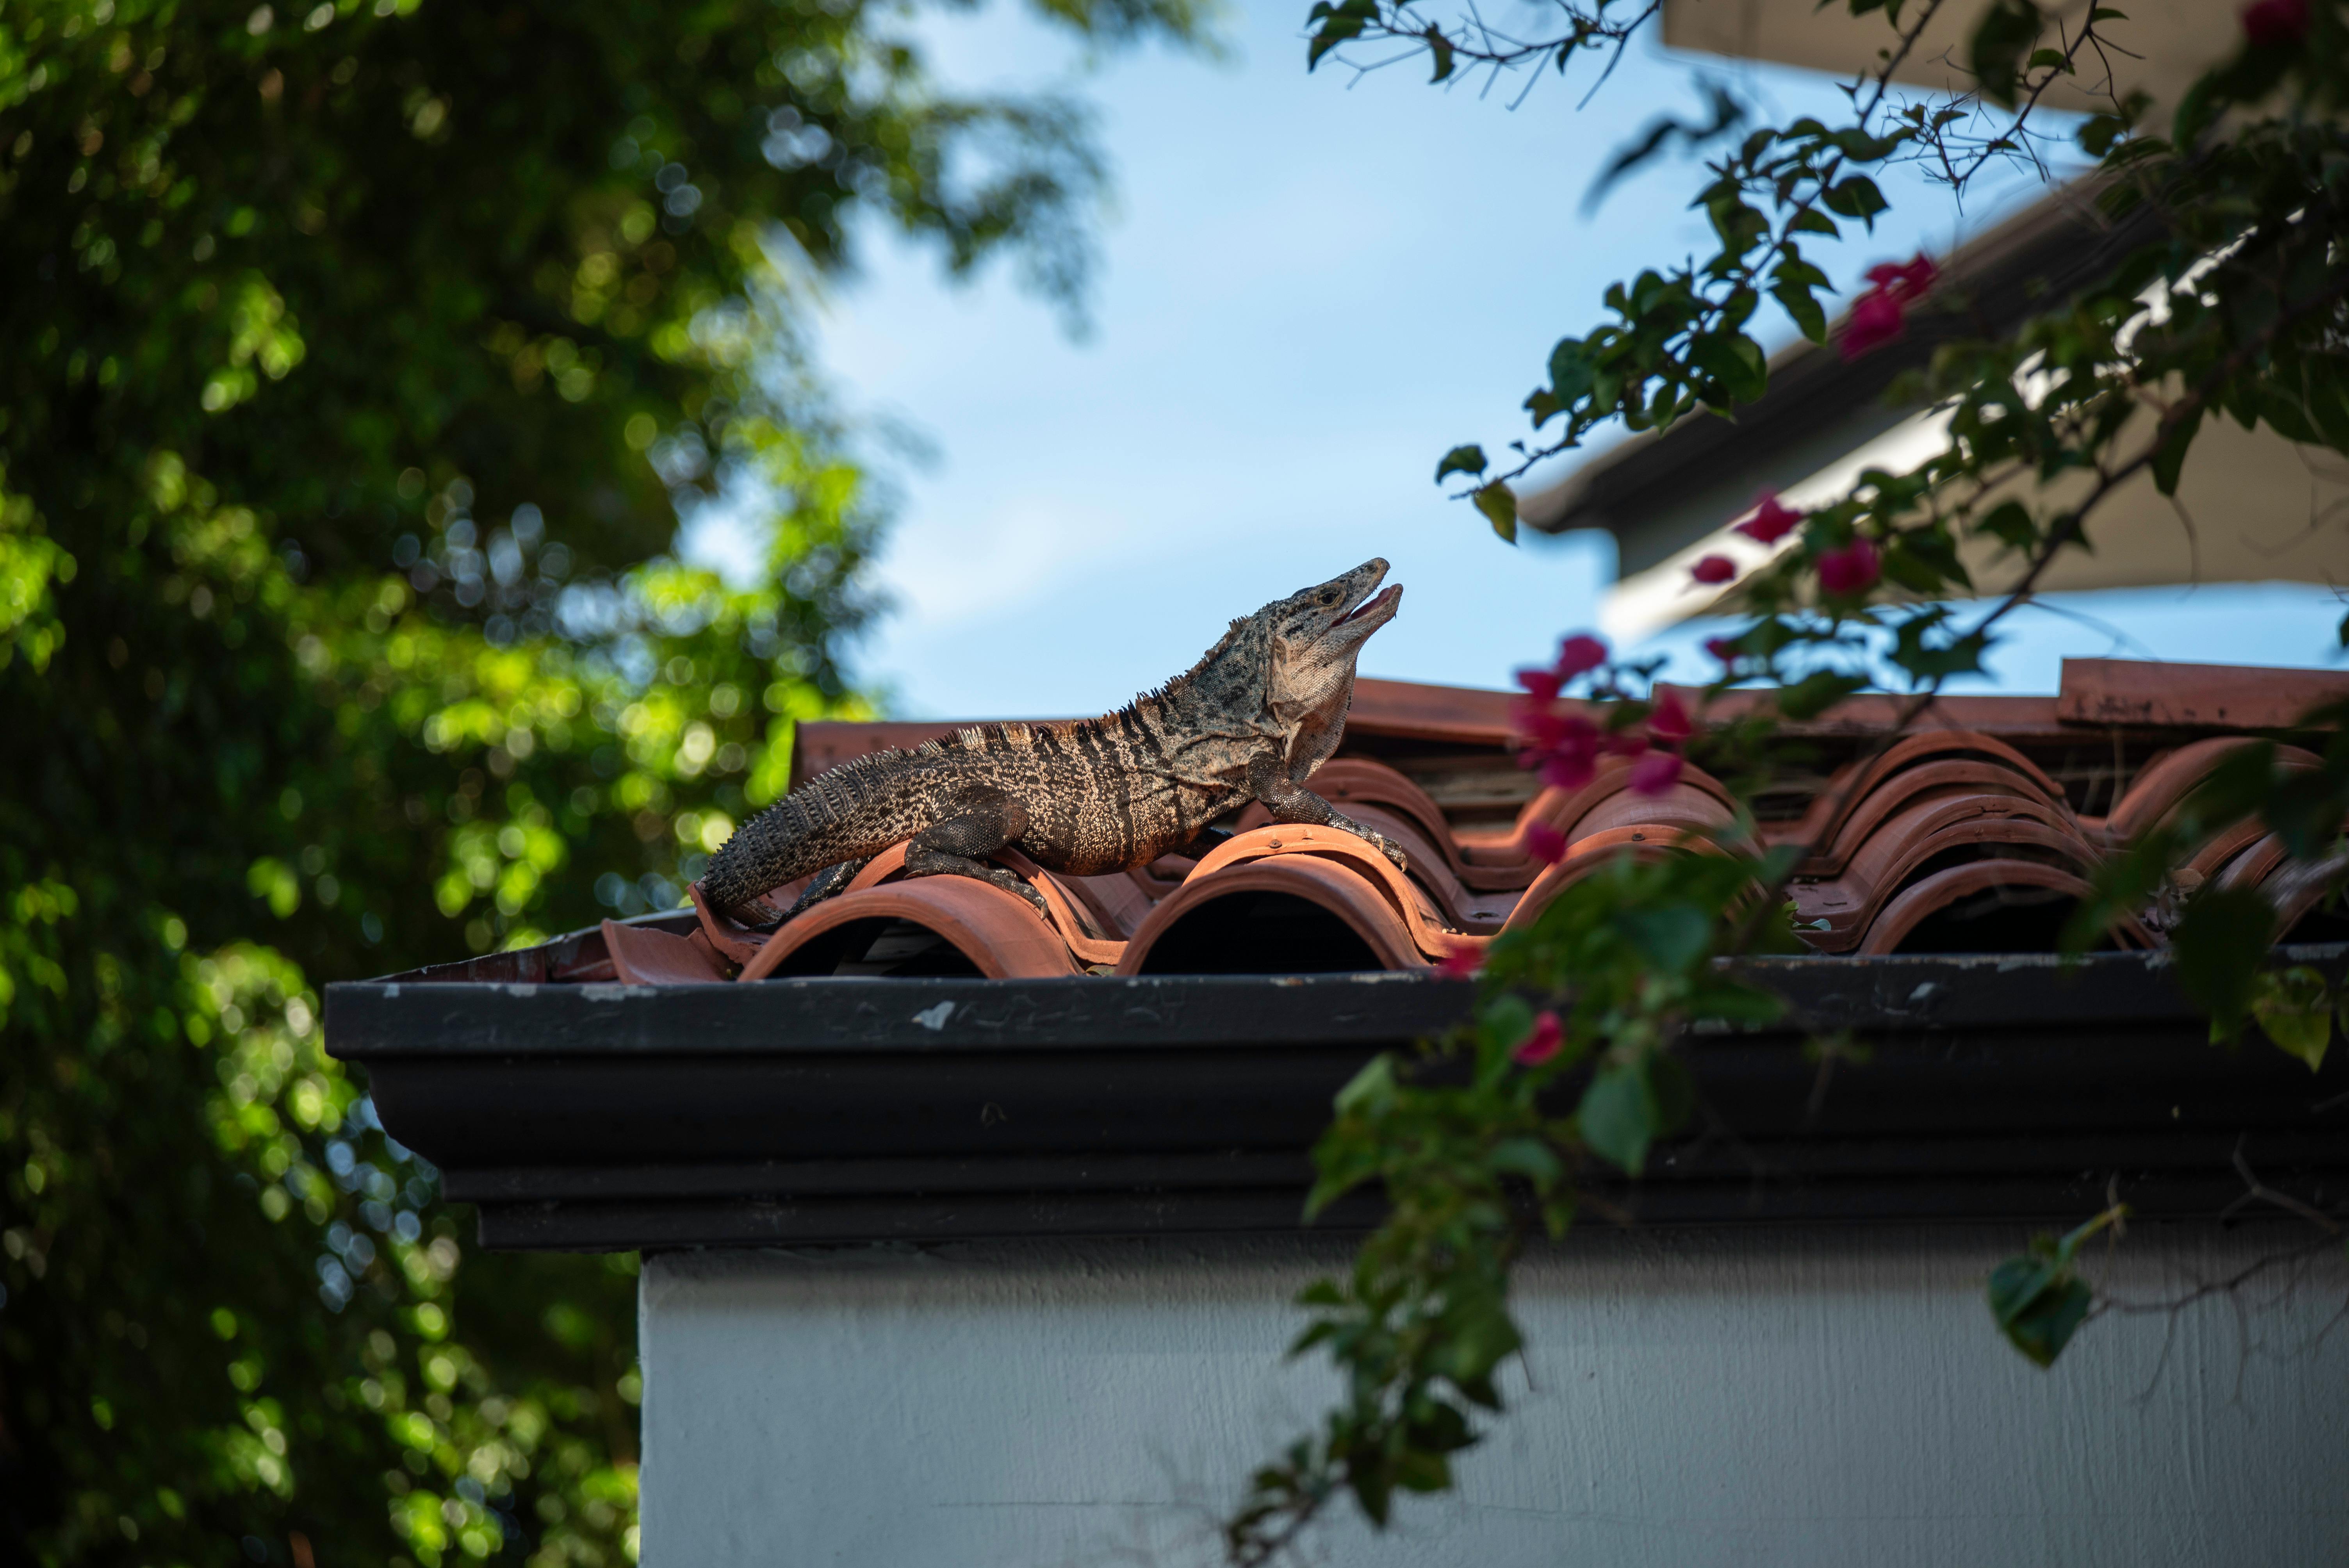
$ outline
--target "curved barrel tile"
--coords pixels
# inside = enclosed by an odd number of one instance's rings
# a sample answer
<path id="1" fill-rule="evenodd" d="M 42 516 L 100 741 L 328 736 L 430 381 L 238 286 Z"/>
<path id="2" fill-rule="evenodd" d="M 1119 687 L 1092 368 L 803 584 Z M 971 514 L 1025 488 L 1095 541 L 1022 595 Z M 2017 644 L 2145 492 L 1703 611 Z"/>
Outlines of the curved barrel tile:
<path id="1" fill-rule="evenodd" d="M 1133 878 L 1123 872 L 1092 876 L 1064 876 L 1060 879 L 1074 899 L 1085 904 L 1094 916 L 1094 923 L 1104 934 L 1128 939 L 1152 909 L 1154 900 L 1144 894 Z"/>
<path id="2" fill-rule="evenodd" d="M 1077 901 L 1053 874 L 1046 872 L 1021 852 L 1008 846 L 992 857 L 1030 883 L 1045 900 L 1054 927 L 1081 965 L 1113 965 L 1123 954 L 1123 938 L 1103 934 L 1089 920 Z M 887 885 L 903 885 L 906 843 L 902 841 L 878 853 L 854 877 L 840 897 Z M 916 881 L 963 881 L 975 882 L 975 879 L 946 877 L 913 879 Z"/>
<path id="3" fill-rule="evenodd" d="M 1795 882 L 1787 892 L 1796 909 L 1798 932 L 1807 944 L 1824 952 L 1846 952 L 1859 944 L 1889 903 L 1932 861 L 1960 851 L 1980 859 L 2030 860 L 2060 864 L 2085 875 L 2098 859 L 2098 850 L 2076 830 L 2068 813 L 2010 795 L 1947 789 L 1916 800 L 1883 822 L 1853 851 L 1840 876 Z"/>
<path id="4" fill-rule="evenodd" d="M 704 936 L 713 949 L 735 965 L 748 964 L 764 944 L 769 934 L 742 923 L 711 906 L 705 897 L 698 882 L 694 882 L 688 890 Z"/>
<path id="5" fill-rule="evenodd" d="M 1913 883 L 1893 899 L 1872 923 L 1857 950 L 1866 955 L 1899 953 L 1927 921 L 1985 892 L 2000 892 L 2013 906 L 2036 908 L 2068 919 L 2068 905 L 2091 896 L 2090 885 L 2082 877 L 2059 868 L 2031 861 L 1994 859 L 1971 861 L 1938 872 Z M 2054 951 L 2053 934 L 2062 920 L 2050 918 L 2047 936 L 2034 947 L 2013 943 L 2014 920 L 1997 921 L 1999 941 L 1995 945 L 1956 949 L 1960 951 Z M 2125 917 L 2112 927 L 2109 935 L 2123 948 L 2147 949 L 2159 944 L 2134 917 Z"/>
<path id="6" fill-rule="evenodd" d="M 1465 934 L 1496 934 L 1517 903 L 1523 890 L 1479 891 L 1464 884 L 1450 860 L 1424 837 L 1413 821 L 1376 806 L 1356 806 L 1350 814 L 1356 820 L 1381 833 L 1404 851 L 1410 861 L 1407 874 L 1421 887 L 1451 924 Z"/>
<path id="7" fill-rule="evenodd" d="M 2238 753 L 2264 743 L 2250 736 L 2229 736 L 2199 740 L 2161 754 L 2142 768 L 2103 822 L 2107 841 L 2116 844 L 2131 841 L 2163 823 L 2205 779 Z M 2280 745 L 2274 748 L 2274 764 L 2287 771 L 2313 770 L 2323 765 L 2315 754 L 2296 747 Z"/>
<path id="8" fill-rule="evenodd" d="M 1612 827 L 1576 841 L 1564 859 L 1550 867 L 1527 889 L 1505 924 L 1504 931 L 1521 929 L 1531 924 L 1547 904 L 1570 886 L 1625 857 L 1649 862 L 1676 853 L 1726 853 L 1715 840 L 1686 828 L 1651 824 Z"/>
<path id="9" fill-rule="evenodd" d="M 719 958 L 709 945 L 660 931 L 606 920 L 602 923 L 602 935 L 618 980 L 634 985 L 723 984 L 726 978 Z"/>
<path id="10" fill-rule="evenodd" d="M 1368 841 L 1337 829 L 1285 823 L 1235 835 L 1202 861 L 1188 887 L 1234 866 L 1281 855 L 1313 855 L 1344 863 L 1379 890 L 1421 954 L 1438 960 L 1457 946 L 1461 933 L 1450 928 L 1431 895 Z"/>
<path id="11" fill-rule="evenodd" d="M 1538 821 L 1571 840 L 1582 833 L 1609 830 L 1621 820 L 1619 814 L 1586 829 L 1584 821 L 1629 791 L 1632 758 L 1612 757 L 1600 759 L 1592 779 L 1574 790 L 1547 787 L 1521 810 L 1513 827 L 1505 834 L 1459 833 L 1454 835 L 1469 872 L 1462 879 L 1474 887 L 1527 886 L 1548 869 L 1527 847 L 1527 829 Z M 1681 790 L 1709 798 L 1720 808 L 1720 821 L 1729 820 L 1734 810 L 1734 798 L 1718 779 L 1692 766 L 1684 766 L 1671 798 L 1682 799 Z"/>
<path id="12" fill-rule="evenodd" d="M 2050 817 L 2062 829 L 2086 841 L 2093 839 L 2092 830 L 2073 814 L 2067 801 L 2041 789 L 2036 779 L 1999 761 L 1943 758 L 1907 768 L 1867 792 L 1840 820 L 1831 842 L 1817 850 L 1800 868 L 1801 875 L 1827 877 L 1841 874 L 1857 851 L 1894 815 L 1923 798 L 1940 799 L 1957 794 L 2006 797 Z M 1792 841 L 1782 831 L 1779 841 Z"/>
<path id="13" fill-rule="evenodd" d="M 1019 897 L 967 876 L 934 876 L 870 887 L 844 893 L 812 907 L 781 927 L 743 970 L 740 979 L 751 982 L 774 975 L 800 948 L 842 926 L 864 919 L 903 919 L 933 932 L 956 948 L 988 978 L 1039 978 L 1075 975 L 1082 970 L 1058 932 Z"/>
<path id="14" fill-rule="evenodd" d="M 1345 863 L 1314 853 L 1295 853 L 1227 864 L 1208 876 L 1195 875 L 1157 904 L 1129 943 L 1116 973 L 1128 975 L 1152 972 L 1152 953 L 1174 927 L 1190 918 L 1213 919 L 1213 904 L 1245 894 L 1271 893 L 1298 898 L 1333 915 L 1360 940 L 1378 966 L 1391 971 L 1425 967 L 1426 962 L 1385 892 Z M 1279 973 L 1278 955 L 1257 953 L 1250 972 Z"/>
<path id="15" fill-rule="evenodd" d="M 1619 828 L 1700 830 L 1728 826 L 1733 820 L 1733 811 L 1709 789 L 1696 784 L 1678 783 L 1660 795 L 1643 795 L 1620 788 L 1583 812 L 1566 832 L 1569 844 Z"/>
<path id="16" fill-rule="evenodd" d="M 2322 908 L 2331 890 L 2324 881 L 2313 881 L 2284 894 L 2274 880 L 2287 867 L 2290 857 L 2283 841 L 2278 834 L 2267 833 L 2236 856 L 2219 876 L 2219 884 L 2226 889 L 2256 888 L 2265 892 L 2277 907 L 2277 942 L 2339 940 L 2338 926 L 2331 933 L 2295 934 L 2293 928 Z"/>
<path id="17" fill-rule="evenodd" d="M 876 887 L 886 882 L 897 880 L 902 876 L 907 843 L 901 841 L 872 858 L 851 880 L 840 896 Z"/>
<path id="18" fill-rule="evenodd" d="M 1122 932 L 1112 935 L 1102 930 L 1093 920 L 1091 907 L 1076 897 L 1059 876 L 1043 869 L 1019 850 L 1006 845 L 992 858 L 1027 881 L 1044 898 L 1054 927 L 1075 957 L 1086 965 L 1113 965 L 1123 957 L 1126 941 Z"/>
<path id="19" fill-rule="evenodd" d="M 1437 802 L 1406 775 L 1387 765 L 1365 758 L 1340 758 L 1326 762 L 1309 779 L 1308 787 L 1351 816 L 1359 816 L 1358 808 L 1377 808 L 1413 825 L 1445 856 L 1456 876 L 1459 869 L 1449 820 Z"/>
<path id="20" fill-rule="evenodd" d="M 1798 822 L 1779 835 L 1784 841 L 1818 845 L 1834 841 L 1847 820 L 1870 794 L 1889 785 L 1899 774 L 1930 761 L 1967 760 L 1990 763 L 2021 776 L 2043 800 L 2058 805 L 2066 799 L 2061 786 L 2020 750 L 1996 738 L 1969 730 L 1950 729 L 1922 732 L 1906 737 L 1873 758 L 1864 758 L 1837 769 Z"/>

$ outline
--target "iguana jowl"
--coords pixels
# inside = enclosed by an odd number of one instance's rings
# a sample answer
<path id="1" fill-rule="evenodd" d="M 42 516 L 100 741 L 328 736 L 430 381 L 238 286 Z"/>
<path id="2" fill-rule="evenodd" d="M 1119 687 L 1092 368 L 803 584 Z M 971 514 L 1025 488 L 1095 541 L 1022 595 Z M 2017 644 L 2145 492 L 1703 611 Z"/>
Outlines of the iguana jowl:
<path id="1" fill-rule="evenodd" d="M 1256 799 L 1279 821 L 1331 826 L 1372 842 L 1401 866 L 1402 851 L 1303 786 L 1340 741 L 1362 643 L 1397 613 L 1401 586 L 1378 591 L 1389 563 L 1379 559 L 1237 619 L 1191 671 L 1110 715 L 1076 722 L 975 727 L 910 750 L 881 750 L 824 772 L 741 827 L 714 856 L 699 885 L 715 906 L 732 909 L 785 882 L 818 871 L 795 911 L 840 889 L 871 856 L 906 840 L 905 875 L 957 874 L 983 880 L 1042 903 L 1012 872 L 983 863 L 987 856 L 1009 844 L 1049 870 L 1086 876 L 1137 867 L 1193 844 L 1212 822 Z"/>

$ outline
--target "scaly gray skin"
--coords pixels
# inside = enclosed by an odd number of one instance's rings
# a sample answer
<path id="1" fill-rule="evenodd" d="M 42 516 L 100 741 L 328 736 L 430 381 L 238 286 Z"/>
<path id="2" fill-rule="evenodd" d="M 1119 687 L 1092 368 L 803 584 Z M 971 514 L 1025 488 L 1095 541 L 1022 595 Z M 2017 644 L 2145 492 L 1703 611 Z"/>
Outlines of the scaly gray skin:
<path id="1" fill-rule="evenodd" d="M 1325 825 L 1361 837 L 1402 866 L 1402 851 L 1303 787 L 1340 742 L 1362 643 L 1397 613 L 1401 586 L 1376 594 L 1389 563 L 1378 559 L 1237 620 L 1191 671 L 1111 715 L 1076 722 L 976 727 L 913 749 L 874 752 L 818 776 L 738 830 L 713 858 L 699 885 L 717 908 L 735 908 L 791 880 L 821 871 L 792 913 L 837 891 L 875 853 L 906 840 L 905 875 L 957 874 L 983 880 L 1042 905 L 1041 898 L 1013 872 L 983 862 L 1008 843 L 1049 870 L 1084 876 L 1139 867 L 1193 844 L 1211 823 L 1257 799 L 1280 821 Z"/>

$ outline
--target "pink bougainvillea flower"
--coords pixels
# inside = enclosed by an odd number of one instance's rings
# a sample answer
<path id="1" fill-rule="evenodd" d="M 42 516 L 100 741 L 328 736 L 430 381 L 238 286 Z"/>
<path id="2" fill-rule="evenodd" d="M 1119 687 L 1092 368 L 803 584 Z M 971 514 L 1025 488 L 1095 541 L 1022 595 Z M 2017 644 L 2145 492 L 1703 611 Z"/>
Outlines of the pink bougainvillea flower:
<path id="1" fill-rule="evenodd" d="M 1855 304 L 1847 319 L 1841 337 L 1841 356 L 1847 361 L 1854 360 L 1879 346 L 1897 340 L 1905 335 L 1905 321 L 1901 302 L 1888 291 L 1878 290 L 1863 294 Z"/>
<path id="2" fill-rule="evenodd" d="M 1602 749 L 1609 755 L 1635 758 L 1647 751 L 1651 743 L 1646 735 L 1631 730 L 1609 732 L 1600 742 Z"/>
<path id="3" fill-rule="evenodd" d="M 1707 639 L 1703 645 L 1705 651 L 1724 665 L 1733 665 L 1742 656 L 1733 639 L 1723 637 Z"/>
<path id="4" fill-rule="evenodd" d="M 1648 720 L 1649 730 L 1658 741 L 1679 742 L 1688 738 L 1693 732 L 1692 719 L 1676 693 L 1666 692 L 1653 703 Z"/>
<path id="5" fill-rule="evenodd" d="M 1540 668 L 1520 668 L 1515 674 L 1516 682 L 1537 702 L 1546 703 L 1556 699 L 1563 684 L 1563 678 L 1556 670 Z"/>
<path id="6" fill-rule="evenodd" d="M 1683 765 L 1681 756 L 1669 750 L 1656 749 L 1650 752 L 1633 765 L 1629 779 L 1629 788 L 1637 794 L 1652 797 L 1661 795 L 1671 789 L 1679 781 Z"/>
<path id="7" fill-rule="evenodd" d="M 1459 978 L 1471 977 L 1481 969 L 1484 959 L 1483 950 L 1477 946 L 1463 944 L 1448 949 L 1439 965 L 1441 972 L 1449 976 Z"/>
<path id="8" fill-rule="evenodd" d="M 1886 263 L 1871 267 L 1866 275 L 1875 288 L 1891 295 L 1897 302 L 1906 304 L 1922 296 L 1938 280 L 1938 268 L 1930 258 L 1920 253 L 1907 263 Z"/>
<path id="9" fill-rule="evenodd" d="M 1589 782 L 1596 773 L 1596 757 L 1590 753 L 1560 751 L 1552 753 L 1543 759 L 1540 766 L 1540 779 L 1546 786 L 1569 790 L 1578 789 Z"/>
<path id="10" fill-rule="evenodd" d="M 1832 595 L 1845 595 L 1863 592 L 1877 582 L 1880 573 L 1880 558 L 1877 548 L 1869 540 L 1860 538 L 1839 549 L 1824 552 L 1816 561 L 1821 589 Z"/>
<path id="11" fill-rule="evenodd" d="M 2247 40 L 2256 46 L 2296 46 L 2306 41 L 2310 20 L 2308 0 L 2256 0 L 2241 8 L 2240 20 Z"/>
<path id="12" fill-rule="evenodd" d="M 1691 567 L 1691 576 L 1700 584 L 1712 585 L 1726 583 L 1736 576 L 1736 567 L 1729 558 L 1716 553 L 1701 558 Z"/>
<path id="13" fill-rule="evenodd" d="M 1938 268 L 1931 259 L 1920 253 L 1907 263 L 1884 263 L 1870 268 L 1866 275 L 1873 287 L 1856 300 L 1845 324 L 1841 338 L 1841 354 L 1847 362 L 1905 335 L 1905 308 L 1927 294 L 1939 279 Z"/>
<path id="14" fill-rule="evenodd" d="M 1609 654 L 1607 645 L 1599 638 L 1587 634 L 1574 634 L 1564 639 L 1556 668 L 1561 679 L 1569 679 L 1596 668 L 1606 663 Z"/>
<path id="15" fill-rule="evenodd" d="M 1532 857 L 1547 864 L 1555 864 L 1565 858 L 1568 843 L 1564 834 L 1548 823 L 1537 820 L 1527 824 L 1525 832 L 1526 848 Z"/>
<path id="16" fill-rule="evenodd" d="M 1785 506 L 1775 493 L 1765 491 L 1758 499 L 1757 509 L 1754 516 L 1735 525 L 1734 531 L 1764 545 L 1775 544 L 1801 523 L 1805 515 Z"/>
<path id="17" fill-rule="evenodd" d="M 1547 708 L 1529 709 L 1521 704 L 1516 715 L 1517 725 L 1531 745 L 1520 757 L 1520 766 L 1540 769 L 1544 783 L 1574 789 L 1588 782 L 1594 771 L 1600 745 L 1599 730 L 1589 719 L 1575 714 L 1560 714 Z"/>
<path id="18" fill-rule="evenodd" d="M 1555 1057 L 1563 1046 L 1565 1035 L 1562 1022 L 1554 1011 L 1545 1010 L 1537 1015 L 1530 1034 L 1511 1051 L 1512 1059 L 1523 1067 L 1537 1067 Z"/>
<path id="19" fill-rule="evenodd" d="M 1520 706 L 1516 714 L 1516 727 L 1541 752 L 1558 749 L 1594 750 L 1598 741 L 1598 727 L 1588 719 L 1578 714 L 1561 714 L 1548 708 Z"/>

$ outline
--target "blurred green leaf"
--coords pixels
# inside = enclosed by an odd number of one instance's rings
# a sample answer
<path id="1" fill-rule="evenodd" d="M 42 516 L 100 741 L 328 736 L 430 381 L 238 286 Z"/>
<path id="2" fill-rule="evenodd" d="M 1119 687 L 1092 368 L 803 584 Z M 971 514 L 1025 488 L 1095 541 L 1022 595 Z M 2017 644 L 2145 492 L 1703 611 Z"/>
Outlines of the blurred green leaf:
<path id="1" fill-rule="evenodd" d="M 1516 544 L 1517 521 L 1516 500 L 1514 493 L 1506 483 L 1496 481 L 1484 486 L 1473 493 L 1476 509 L 1485 516 L 1495 534 L 1511 545 Z"/>
<path id="2" fill-rule="evenodd" d="M 2256 979 L 2251 1003 L 2251 1013 L 2264 1033 L 2278 1048 L 2305 1063 L 2313 1073 L 2321 1069 L 2333 1037 L 2334 999 L 2323 975 L 2310 967 L 2296 966 L 2282 971 L 2262 971 Z"/>
<path id="3" fill-rule="evenodd" d="M 1636 1068 L 1618 1065 L 1603 1068 L 1588 1086 L 1578 1112 L 1578 1125 L 1585 1140 L 1593 1150 L 1634 1175 L 1640 1172 L 1649 1146 L 1661 1130 L 1658 1111 L 1643 1077 Z"/>
<path id="4" fill-rule="evenodd" d="M 1616 915 L 1616 925 L 1626 940 L 1648 963 L 1663 971 L 1685 970 L 1708 950 L 1712 933 L 1712 916 L 1704 910 L 1692 904 L 1676 903 L 1658 907 L 1625 909 Z"/>
<path id="5" fill-rule="evenodd" d="M 2088 1286 L 2051 1258 L 2026 1254 L 2000 1264 L 1991 1275 L 1988 1293 L 1993 1316 L 2002 1334 L 2034 1365 L 2050 1367 L 2085 1320 L 2093 1300 Z"/>
<path id="6" fill-rule="evenodd" d="M 2187 902 L 2183 914 L 2172 936 L 2178 982 L 2189 998 L 2211 1017 L 2213 1040 L 2233 1039 L 2250 1014 L 2260 970 L 2267 958 L 2275 933 L 2276 916 L 2274 909 L 2256 889 L 2207 887 Z"/>
<path id="7" fill-rule="evenodd" d="M 1435 475 L 1435 482 L 1440 483 L 1448 476 L 1456 472 L 1481 474 L 1489 466 L 1481 447 L 1472 444 L 1455 447 L 1440 460 Z"/>

